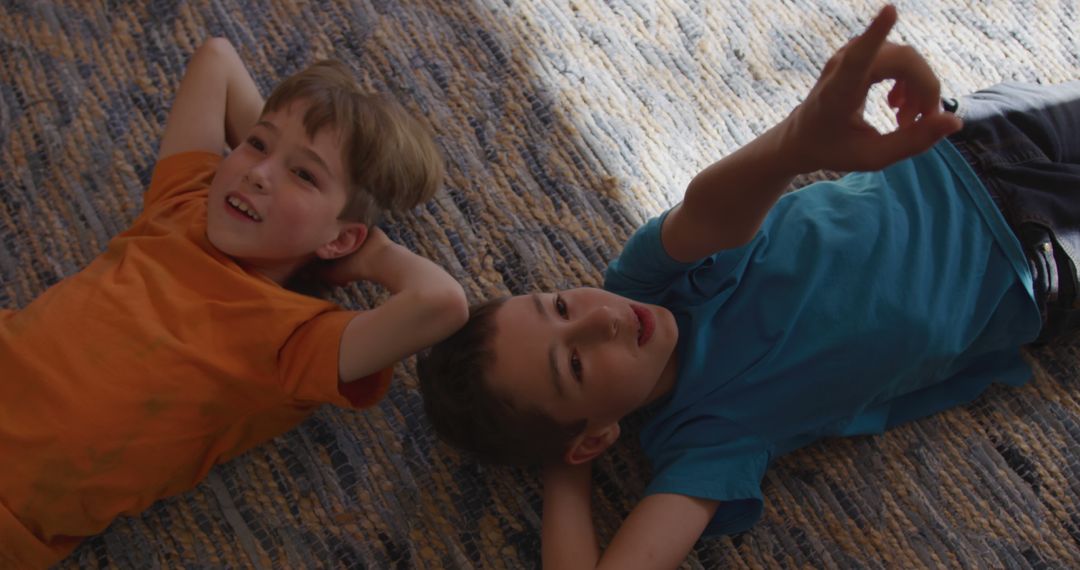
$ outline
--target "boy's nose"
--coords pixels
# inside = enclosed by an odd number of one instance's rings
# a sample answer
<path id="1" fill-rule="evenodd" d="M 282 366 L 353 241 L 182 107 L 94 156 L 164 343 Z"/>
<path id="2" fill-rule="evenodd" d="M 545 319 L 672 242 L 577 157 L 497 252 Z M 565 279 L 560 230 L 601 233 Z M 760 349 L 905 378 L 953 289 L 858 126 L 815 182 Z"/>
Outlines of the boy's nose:
<path id="1" fill-rule="evenodd" d="M 592 309 L 581 317 L 576 324 L 575 330 L 578 342 L 601 342 L 611 340 L 618 334 L 619 322 L 616 313 L 611 307 L 601 306 Z"/>
<path id="2" fill-rule="evenodd" d="M 269 181 L 269 177 L 265 171 L 267 166 L 260 164 L 256 164 L 244 176 L 244 180 L 254 191 L 262 193 L 268 192 L 270 188 Z"/>

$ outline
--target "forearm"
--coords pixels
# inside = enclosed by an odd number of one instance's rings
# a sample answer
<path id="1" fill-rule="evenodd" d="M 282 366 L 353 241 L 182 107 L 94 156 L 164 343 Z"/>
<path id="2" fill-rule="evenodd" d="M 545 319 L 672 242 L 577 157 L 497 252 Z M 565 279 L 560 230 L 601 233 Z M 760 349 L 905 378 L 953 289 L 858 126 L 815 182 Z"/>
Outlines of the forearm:
<path id="1" fill-rule="evenodd" d="M 914 49 L 885 41 L 896 20 L 896 8 L 887 4 L 864 33 L 848 42 L 829 60 L 808 96 L 785 120 L 742 149 L 701 172 L 689 185 L 684 202 L 670 212 L 662 229 L 663 244 L 670 256 L 682 261 L 692 261 L 726 248 L 738 247 L 752 239 L 771 208 L 796 175 L 821 169 L 840 171 L 867 171 L 881 169 L 896 161 L 924 152 L 940 139 L 962 127 L 955 115 L 940 111 L 940 85 L 930 66 Z M 898 128 L 883 135 L 863 119 L 863 111 L 870 86 L 886 79 L 896 80 L 886 99 L 897 110 Z"/>
<path id="2" fill-rule="evenodd" d="M 375 308 L 357 313 L 344 331 L 339 360 L 340 380 L 347 382 L 361 378 L 444 338 L 465 324 L 468 317 L 467 300 L 460 284 L 436 264 L 388 240 L 378 231 L 361 248 L 371 248 L 351 264 L 339 267 L 341 282 L 365 279 L 380 283 L 391 293 L 391 297 Z"/>
<path id="3" fill-rule="evenodd" d="M 378 283 L 388 290 L 392 297 L 390 301 L 403 309 L 401 317 L 402 323 L 414 322 L 414 333 L 418 339 L 424 339 L 422 346 L 426 346 L 444 338 L 463 325 L 468 315 L 468 306 L 462 286 L 440 266 L 398 244 L 388 241 L 372 260 L 372 274 L 364 278 Z"/>
<path id="4" fill-rule="evenodd" d="M 369 245 L 379 248 L 364 260 L 363 269 L 352 276 L 351 281 L 360 280 L 373 281 L 380 284 L 393 295 L 405 292 L 420 294 L 427 294 L 448 289 L 460 289 L 459 284 L 441 267 L 427 258 L 414 253 L 402 246 L 387 239 L 378 244 L 365 244 L 363 248 Z"/>
<path id="5" fill-rule="evenodd" d="M 161 158 L 177 153 L 196 150 L 221 153 L 227 144 L 231 149 L 240 143 L 244 134 L 253 126 L 262 110 L 263 101 L 253 81 L 232 45 L 224 38 L 211 38 L 198 48 L 189 62 L 171 108 L 159 151 Z"/>
<path id="6" fill-rule="evenodd" d="M 695 176 L 688 186 L 683 201 L 669 216 L 664 228 L 663 241 L 668 253 L 681 261 L 692 261 L 721 250 L 740 246 L 752 239 L 769 211 L 799 172 L 791 168 L 790 154 L 785 148 L 786 122 L 776 126 L 730 155 L 714 163 Z"/>
<path id="7" fill-rule="evenodd" d="M 544 569 L 593 569 L 598 565 L 601 553 L 595 533 L 591 509 L 591 470 L 586 466 L 571 467 L 561 466 L 558 470 L 546 469 L 544 477 L 544 503 L 542 533 L 542 560 Z"/>
<path id="8" fill-rule="evenodd" d="M 233 46 L 227 42 L 214 51 L 215 55 L 220 60 L 219 71 L 222 75 L 222 82 L 224 86 L 226 103 L 224 116 L 225 128 L 225 141 L 230 149 L 239 145 L 246 134 L 258 120 L 262 112 L 264 101 L 252 77 Z"/>

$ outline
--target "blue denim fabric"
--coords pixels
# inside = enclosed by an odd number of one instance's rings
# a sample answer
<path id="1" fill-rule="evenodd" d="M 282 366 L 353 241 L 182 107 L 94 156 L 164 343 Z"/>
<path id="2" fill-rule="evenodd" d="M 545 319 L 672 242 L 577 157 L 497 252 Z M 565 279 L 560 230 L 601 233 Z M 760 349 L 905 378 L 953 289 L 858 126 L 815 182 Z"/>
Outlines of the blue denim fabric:
<path id="1" fill-rule="evenodd" d="M 1080 80 L 1057 85 L 1001 84 L 955 100 L 945 99 L 944 108 L 964 119 L 964 128 L 949 138 L 980 177 L 1023 246 L 1032 268 L 1036 299 L 1043 317 L 1043 329 L 1037 342 L 1044 342 L 1065 331 L 1080 328 L 1077 263 L 1080 258 Z"/>

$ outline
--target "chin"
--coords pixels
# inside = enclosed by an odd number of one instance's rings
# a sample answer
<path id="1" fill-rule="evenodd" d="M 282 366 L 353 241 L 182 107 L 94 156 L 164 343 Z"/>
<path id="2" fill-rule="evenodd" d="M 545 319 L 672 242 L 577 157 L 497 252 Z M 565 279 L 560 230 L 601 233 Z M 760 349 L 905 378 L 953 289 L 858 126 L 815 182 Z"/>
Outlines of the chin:
<path id="1" fill-rule="evenodd" d="M 678 339 L 679 333 L 677 323 L 672 312 L 666 308 L 661 306 L 657 306 L 659 318 L 657 320 L 663 322 L 662 332 L 664 337 L 661 339 L 670 345 L 669 351 L 673 351 Z"/>
<path id="2" fill-rule="evenodd" d="M 207 239 L 212 246 L 222 253 L 234 258 L 238 258 L 242 256 L 242 249 L 235 244 L 231 243 L 227 236 L 218 231 L 213 230 L 208 224 L 206 232 Z"/>

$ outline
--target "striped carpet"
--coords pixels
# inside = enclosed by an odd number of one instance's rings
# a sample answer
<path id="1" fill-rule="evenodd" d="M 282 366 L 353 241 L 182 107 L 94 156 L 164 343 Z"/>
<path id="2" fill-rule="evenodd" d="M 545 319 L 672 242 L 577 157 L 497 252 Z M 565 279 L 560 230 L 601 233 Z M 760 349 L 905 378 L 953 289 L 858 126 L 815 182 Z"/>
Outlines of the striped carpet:
<path id="1" fill-rule="evenodd" d="M 392 93 L 432 125 L 449 162 L 449 182 L 431 203 L 386 224 L 391 237 L 442 264 L 462 281 L 471 299 L 600 282 L 600 272 L 636 226 L 676 202 L 692 174 L 782 118 L 800 99 L 831 52 L 865 24 L 879 3 L 863 0 L 393 0 L 245 2 L 165 0 L 161 2 L 0 0 L 0 307 L 18 308 L 95 257 L 138 213 L 174 89 L 191 52 L 208 36 L 226 36 L 236 45 L 264 93 L 279 79 L 319 57 L 347 61 L 365 86 Z M 764 520 L 747 534 L 698 542 L 687 568 L 1080 568 L 1080 336 L 1029 352 L 1036 376 L 1024 389 L 993 390 L 973 404 L 875 437 L 824 442 L 780 460 L 766 477 Z M 422 415 L 412 359 L 399 366 L 394 389 L 380 407 L 360 414 L 325 408 L 298 428 L 217 469 L 194 491 L 162 501 L 139 517 L 118 519 L 103 535 L 85 541 L 62 568 L 530 568 L 539 566 L 540 487 L 533 471 L 483 468 L 436 442 Z M 918 46 L 942 76 L 946 93 L 962 93 L 1003 80 L 1054 82 L 1080 76 L 1079 9 L 1075 1 L 966 1 L 902 0 L 894 39 Z M 648 470 L 630 437 L 597 465 L 594 507 L 600 540 L 607 541 L 641 494 Z M 379 302 L 382 292 L 367 285 L 336 292 L 337 301 L 357 309 Z M 885 120 L 881 104 L 868 110 L 876 122 Z"/>

